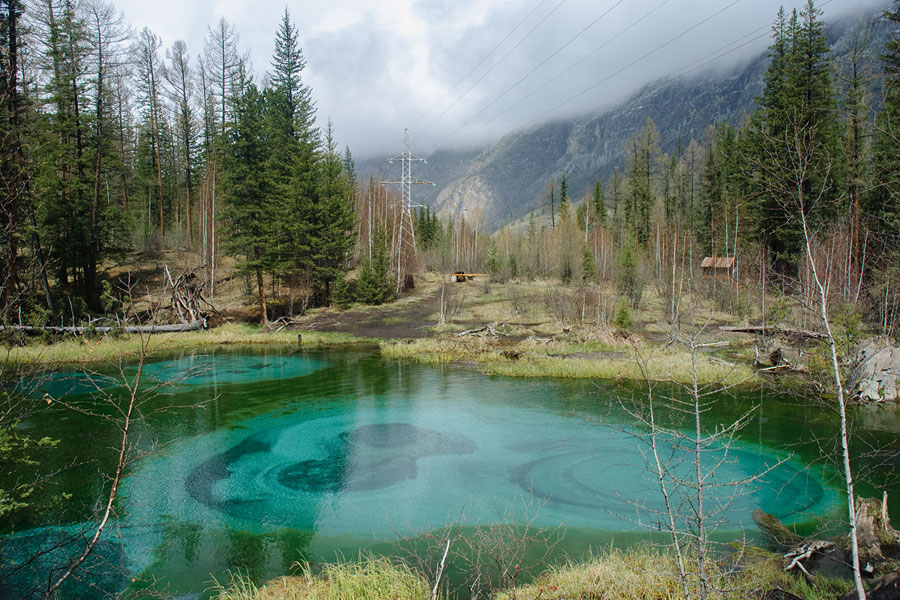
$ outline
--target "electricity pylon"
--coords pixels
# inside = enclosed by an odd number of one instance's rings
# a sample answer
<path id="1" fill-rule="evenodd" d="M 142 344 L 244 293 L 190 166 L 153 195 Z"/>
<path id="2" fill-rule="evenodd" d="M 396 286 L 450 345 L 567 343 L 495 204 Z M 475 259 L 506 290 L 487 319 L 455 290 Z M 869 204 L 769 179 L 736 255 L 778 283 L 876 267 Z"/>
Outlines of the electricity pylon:
<path id="1" fill-rule="evenodd" d="M 413 184 L 436 185 L 432 182 L 411 177 L 411 163 L 417 161 L 428 163 L 425 159 L 412 154 L 410 150 L 410 138 L 408 129 L 404 129 L 403 150 L 400 155 L 390 158 L 388 162 L 393 163 L 397 161 L 401 162 L 401 177 L 381 182 L 386 185 L 395 184 L 400 186 L 402 193 L 400 223 L 396 244 L 397 254 L 397 283 L 396 294 L 401 294 L 405 274 L 417 261 L 417 253 L 412 214 L 413 202 L 412 204 L 411 190 Z M 411 257 L 406 257 L 406 253 L 410 253 Z"/>

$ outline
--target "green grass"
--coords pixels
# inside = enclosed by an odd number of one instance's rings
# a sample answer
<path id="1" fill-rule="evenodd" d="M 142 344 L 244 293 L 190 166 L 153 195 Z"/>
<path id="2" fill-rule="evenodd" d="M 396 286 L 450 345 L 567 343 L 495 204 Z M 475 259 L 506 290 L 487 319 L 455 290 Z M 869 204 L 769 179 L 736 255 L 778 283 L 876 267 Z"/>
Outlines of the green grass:
<path id="1" fill-rule="evenodd" d="M 612 550 L 587 561 L 550 568 L 533 583 L 519 588 L 514 594 L 502 592 L 494 597 L 498 600 L 510 600 L 514 598 L 540 598 L 544 600 L 585 600 L 597 598 L 608 600 L 622 600 L 638 598 L 650 600 L 666 600 L 685 597 L 675 558 L 672 554 L 647 547 L 626 551 Z M 815 590 L 800 578 L 785 572 L 781 563 L 781 556 L 765 556 L 749 559 L 736 570 L 725 561 L 710 565 L 711 599 L 738 598 L 760 598 L 768 591 L 778 589 L 787 591 L 807 600 L 815 600 L 838 597 L 849 589 L 850 582 L 815 576 L 816 586 Z M 689 576 L 691 595 L 697 594 L 697 578 Z M 688 560 L 687 571 L 696 571 L 696 567 Z"/>
<path id="2" fill-rule="evenodd" d="M 230 582 L 226 585 L 216 585 L 213 589 L 213 600 L 426 600 L 430 594 L 430 587 L 423 577 L 405 565 L 396 563 L 386 558 L 362 555 L 358 560 L 325 565 L 320 573 L 313 576 L 305 565 L 300 576 L 282 577 L 258 587 L 242 574 L 233 574 Z"/>
<path id="3" fill-rule="evenodd" d="M 302 334 L 303 346 L 308 347 L 337 346 L 364 342 L 371 343 L 378 341 L 367 338 L 361 338 L 342 333 L 284 330 L 279 332 L 263 331 L 260 327 L 248 324 L 230 324 L 204 331 L 154 334 L 149 339 L 149 353 L 220 345 L 287 344 L 297 344 L 297 334 Z M 61 364 L 106 361 L 120 357 L 137 356 L 140 352 L 142 337 L 136 333 L 118 337 L 71 337 L 56 343 L 12 347 L 7 350 L 7 365 L 43 367 Z"/>
<path id="4" fill-rule="evenodd" d="M 427 364 L 440 364 L 452 362 L 475 363 L 485 374 L 519 377 L 554 377 L 640 380 L 644 378 L 635 351 L 624 344 L 616 347 L 605 344 L 587 344 L 583 342 L 540 344 L 528 342 L 506 345 L 482 339 L 430 338 L 407 343 L 381 342 L 382 355 L 389 358 L 411 360 Z M 667 348 L 648 353 L 644 371 L 650 380 L 688 383 L 692 380 L 690 353 L 676 348 Z M 697 363 L 698 379 L 701 384 L 721 382 L 726 385 L 757 382 L 756 373 L 746 364 L 729 365 L 700 355 Z M 596 357 L 570 356 L 585 352 L 600 352 Z M 511 358 L 509 351 L 519 352 L 518 358 Z"/>
<path id="5" fill-rule="evenodd" d="M 533 582 L 516 588 L 498 591 L 491 597 L 495 600 L 533 599 L 550 600 L 587 600 L 601 598 L 605 600 L 667 600 L 685 597 L 675 557 L 665 550 L 645 546 L 626 551 L 613 549 L 581 562 L 575 562 L 549 568 Z M 230 583 L 213 587 L 213 600 L 426 600 L 430 594 L 430 586 L 423 576 L 408 567 L 385 558 L 362 555 L 358 560 L 326 565 L 320 573 L 312 575 L 306 567 L 299 576 L 277 578 L 262 586 L 256 586 L 245 576 L 233 574 Z M 784 590 L 807 600 L 822 600 L 838 597 L 850 589 L 850 581 L 814 576 L 814 587 L 798 576 L 784 571 L 781 556 L 758 551 L 745 554 L 743 563 L 737 568 L 727 560 L 709 564 L 710 599 L 739 598 L 758 598 L 772 590 Z M 692 595 L 697 594 L 697 577 L 690 574 L 688 584 Z M 688 559 L 685 569 L 696 572 L 696 565 Z"/>

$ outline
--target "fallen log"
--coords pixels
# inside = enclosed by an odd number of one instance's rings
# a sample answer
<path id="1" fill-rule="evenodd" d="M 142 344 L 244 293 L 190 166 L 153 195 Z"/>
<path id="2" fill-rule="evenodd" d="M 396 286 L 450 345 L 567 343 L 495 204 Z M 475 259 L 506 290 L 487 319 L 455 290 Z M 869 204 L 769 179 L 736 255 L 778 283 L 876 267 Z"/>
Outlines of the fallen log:
<path id="1" fill-rule="evenodd" d="M 803 542 L 802 537 L 797 534 L 784 525 L 778 518 L 757 508 L 752 513 L 752 518 L 756 525 L 775 547 L 781 549 L 794 548 Z"/>
<path id="2" fill-rule="evenodd" d="M 69 333 L 75 335 L 89 333 L 108 333 L 112 331 L 122 331 L 126 333 L 163 333 L 203 330 L 206 325 L 205 320 L 199 319 L 188 323 L 160 325 L 150 325 L 117 327 L 103 326 L 96 327 L 72 326 L 49 326 L 39 327 L 35 326 L 15 325 L 0 326 L 0 331 L 15 331 L 34 334 L 46 332 L 60 334 Z"/>
<path id="3" fill-rule="evenodd" d="M 782 335 L 788 337 L 797 337 L 803 339 L 809 339 L 824 340 L 827 336 L 823 333 L 807 330 L 788 328 L 761 326 L 721 326 L 719 329 L 723 331 L 764 335 Z"/>

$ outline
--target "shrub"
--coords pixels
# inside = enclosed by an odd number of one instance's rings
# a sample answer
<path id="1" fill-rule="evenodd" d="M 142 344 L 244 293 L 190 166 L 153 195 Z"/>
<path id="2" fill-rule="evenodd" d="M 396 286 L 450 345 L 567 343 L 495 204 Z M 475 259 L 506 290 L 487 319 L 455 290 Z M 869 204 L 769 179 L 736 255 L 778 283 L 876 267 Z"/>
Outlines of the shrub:
<path id="1" fill-rule="evenodd" d="M 341 309 L 345 309 L 349 307 L 352 299 L 350 291 L 350 287 L 347 281 L 343 277 L 339 277 L 334 282 L 332 290 L 332 301 L 334 305 Z"/>
<path id="2" fill-rule="evenodd" d="M 622 298 L 617 308 L 612 324 L 621 330 L 626 331 L 633 325 L 633 317 L 626 301 Z"/>

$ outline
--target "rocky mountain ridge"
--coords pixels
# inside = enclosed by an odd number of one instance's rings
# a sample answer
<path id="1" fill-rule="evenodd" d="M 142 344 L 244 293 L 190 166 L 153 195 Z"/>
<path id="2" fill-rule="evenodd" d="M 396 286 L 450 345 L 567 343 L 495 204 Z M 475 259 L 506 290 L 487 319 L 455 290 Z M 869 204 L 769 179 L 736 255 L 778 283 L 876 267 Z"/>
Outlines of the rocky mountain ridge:
<path id="1" fill-rule="evenodd" d="M 722 73 L 708 70 L 691 77 L 674 78 L 649 84 L 615 106 L 589 115 L 547 123 L 508 134 L 492 145 L 476 151 L 439 150 L 427 158 L 427 164 L 417 164 L 414 176 L 436 182 L 436 187 L 415 189 L 415 199 L 430 206 L 443 215 L 481 218 L 492 229 L 521 218 L 540 207 L 548 182 L 566 170 L 570 195 L 576 203 L 592 189 L 597 179 L 606 184 L 615 167 L 624 170 L 626 144 L 652 118 L 660 134 L 663 152 L 671 153 L 687 146 L 691 139 L 702 140 L 708 126 L 723 120 L 735 127 L 754 110 L 756 97 L 762 93 L 768 60 L 764 51 L 730 71 Z M 879 45 L 886 31 L 879 14 L 829 24 L 829 38 L 837 62 L 847 46 L 847 39 L 858 23 L 869 21 L 873 45 Z M 362 163 L 360 171 L 367 174 L 386 173 L 385 162 L 372 160 Z"/>

